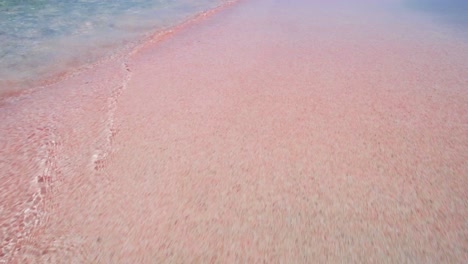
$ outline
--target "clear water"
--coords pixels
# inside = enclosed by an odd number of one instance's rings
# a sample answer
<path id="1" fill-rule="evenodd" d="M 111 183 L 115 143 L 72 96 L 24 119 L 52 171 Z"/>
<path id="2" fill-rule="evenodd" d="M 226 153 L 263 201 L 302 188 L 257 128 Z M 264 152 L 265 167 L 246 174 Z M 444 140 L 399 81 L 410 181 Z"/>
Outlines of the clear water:
<path id="1" fill-rule="evenodd" d="M 133 41 L 146 34 L 169 27 L 195 14 L 214 7 L 227 0 L 54 0 L 0 0 L 0 92 L 12 85 L 24 84 L 66 70 L 70 67 L 91 62 L 97 58 L 107 54 L 123 44 Z"/>
<path id="2" fill-rule="evenodd" d="M 404 0 L 403 2 L 405 7 L 409 8 L 410 10 L 429 15 L 433 18 L 436 22 L 443 23 L 455 29 L 459 32 L 464 34 L 468 33 L 468 0 Z"/>

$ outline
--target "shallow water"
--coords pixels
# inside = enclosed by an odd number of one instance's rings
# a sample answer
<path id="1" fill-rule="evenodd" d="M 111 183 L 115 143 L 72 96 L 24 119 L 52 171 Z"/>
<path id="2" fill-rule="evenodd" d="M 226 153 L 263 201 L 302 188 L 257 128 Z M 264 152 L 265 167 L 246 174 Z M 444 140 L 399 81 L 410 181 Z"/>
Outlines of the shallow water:
<path id="1" fill-rule="evenodd" d="M 131 46 L 134 41 L 145 35 L 174 25 L 195 14 L 213 7 L 229 0 L 128 0 L 109 1 L 89 0 L 68 1 L 64 0 L 0 0 L 0 94 L 9 91 L 21 88 L 28 88 L 37 85 L 37 80 L 44 80 L 54 75 L 66 72 L 83 64 L 90 63 L 103 56 L 111 54 L 120 48 Z M 403 0 L 398 2 L 399 7 L 422 15 L 437 23 L 441 23 L 450 27 L 457 33 L 468 36 L 468 2 L 461 0 L 431 0 L 427 1 L 419 0 Z"/>
<path id="2" fill-rule="evenodd" d="M 468 33 L 468 1 L 464 0 L 407 0 L 403 2 L 405 6 L 413 11 L 420 12 L 432 16 L 435 21 L 441 22 L 456 28 L 461 32 Z"/>
<path id="3" fill-rule="evenodd" d="M 451 23 L 433 23 L 434 14 L 392 4 L 401 0 L 322 1 L 302 0 L 250 0 L 234 5 L 186 27 L 162 42 L 149 41 L 139 46 L 138 52 L 104 61 L 47 87 L 0 101 L 0 263 L 121 263 L 252 262 L 308 263 L 313 262 L 364 262 L 461 263 L 466 259 L 465 238 L 467 167 L 464 157 L 467 152 L 468 45 L 450 30 Z M 63 42 L 49 44 L 71 57 L 89 52 L 88 45 L 113 40 L 110 47 L 117 47 L 122 35 L 135 39 L 164 25 L 139 22 L 144 16 L 123 20 L 121 15 L 105 18 L 124 27 L 91 27 L 92 34 L 79 33 L 76 38 L 57 36 Z M 188 14 L 196 7 L 173 9 Z M 102 56 L 97 52 L 81 57 L 85 59 Z M 117 50 L 103 45 L 98 51 Z"/>
<path id="4" fill-rule="evenodd" d="M 85 63 L 89 63 L 102 56 L 114 51 L 116 47 L 121 47 L 149 33 L 169 27 L 195 14 L 220 4 L 226 0 L 203 0 L 199 1 L 187 0 L 126 0 L 110 1 L 88 0 L 69 1 L 61 0 L 0 0 L 0 93 L 12 85 L 30 86 L 29 82 L 42 79 Z"/>

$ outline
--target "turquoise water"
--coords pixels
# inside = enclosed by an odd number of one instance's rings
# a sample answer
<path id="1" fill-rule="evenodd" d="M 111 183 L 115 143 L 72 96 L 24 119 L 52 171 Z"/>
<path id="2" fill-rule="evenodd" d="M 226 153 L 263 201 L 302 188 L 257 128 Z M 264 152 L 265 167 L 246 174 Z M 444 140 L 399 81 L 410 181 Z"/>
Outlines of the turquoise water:
<path id="1" fill-rule="evenodd" d="M 137 40 L 148 34 L 167 28 L 184 20 L 196 14 L 219 5 L 230 0 L 0 0 L 0 94 L 13 86 L 24 87 L 34 86 L 36 80 L 44 79 L 58 73 L 65 72 L 74 67 L 92 62 L 101 57 L 106 56 L 124 46 L 130 46 Z M 460 32 L 467 33 L 468 23 L 468 0 L 402 0 L 403 6 L 411 10 L 422 14 L 426 14 L 434 20 L 448 25 L 455 28 Z"/>
<path id="2" fill-rule="evenodd" d="M 406 0 L 403 2 L 405 6 L 413 11 L 424 13 L 430 16 L 437 22 L 444 23 L 450 26 L 454 27 L 459 31 L 467 34 L 468 28 L 468 0 Z"/>
<path id="3" fill-rule="evenodd" d="M 225 0 L 99 0 L 0 0 L 0 92 L 13 84 L 24 84 L 38 79 L 42 79 L 59 72 L 64 71 L 70 67 L 91 62 L 114 51 L 118 47 L 132 42 L 143 36 L 176 24 L 198 13 L 222 4 Z"/>

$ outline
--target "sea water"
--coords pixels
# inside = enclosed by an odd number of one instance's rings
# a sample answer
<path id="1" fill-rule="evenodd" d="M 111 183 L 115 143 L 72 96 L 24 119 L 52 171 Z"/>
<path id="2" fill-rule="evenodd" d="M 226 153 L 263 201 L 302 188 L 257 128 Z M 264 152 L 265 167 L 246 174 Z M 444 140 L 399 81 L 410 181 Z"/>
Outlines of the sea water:
<path id="1" fill-rule="evenodd" d="M 456 29 L 458 32 L 466 34 L 468 30 L 468 0 L 404 0 L 403 3 L 405 7 L 413 11 L 426 14 L 432 17 L 435 22 L 443 23 Z"/>
<path id="2" fill-rule="evenodd" d="M 6 90 L 10 90 L 14 87 L 28 88 L 35 85 L 37 80 L 43 80 L 56 74 L 66 72 L 75 67 L 92 62 L 115 51 L 120 47 L 130 44 L 143 36 L 172 26 L 196 14 L 219 5 L 229 0 L 71 0 L 0 0 L 0 95 Z M 451 25 L 466 33 L 468 26 L 468 1 L 462 0 L 400 0 L 405 8 L 427 14 L 437 20 Z"/>
<path id="3" fill-rule="evenodd" d="M 49 77 L 60 72 L 67 71 L 71 68 L 91 62 L 114 51 L 119 47 L 125 46 L 147 34 L 170 27 L 185 20 L 194 15 L 221 4 L 227 0 L 92 0 L 0 0 L 0 94 L 6 89 L 11 89 L 11 86 L 21 86 L 26 87 L 34 85 L 35 81 Z"/>

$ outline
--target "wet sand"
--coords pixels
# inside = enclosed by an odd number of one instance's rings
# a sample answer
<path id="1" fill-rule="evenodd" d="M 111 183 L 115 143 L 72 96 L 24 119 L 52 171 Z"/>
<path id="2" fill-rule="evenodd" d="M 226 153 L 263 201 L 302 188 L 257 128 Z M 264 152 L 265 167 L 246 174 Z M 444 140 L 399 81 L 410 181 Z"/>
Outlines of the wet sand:
<path id="1" fill-rule="evenodd" d="M 334 4 L 297 0 L 286 4 L 271 0 L 244 1 L 201 17 L 147 43 L 128 55 L 110 59 L 45 88 L 4 101 L 0 110 L 1 215 L 3 260 L 13 263 L 120 263 L 349 263 L 464 263 L 468 258 L 468 75 L 468 42 L 441 25 L 431 24 L 422 17 L 400 11 L 394 11 L 362 1 L 362 6 L 338 2 Z"/>

